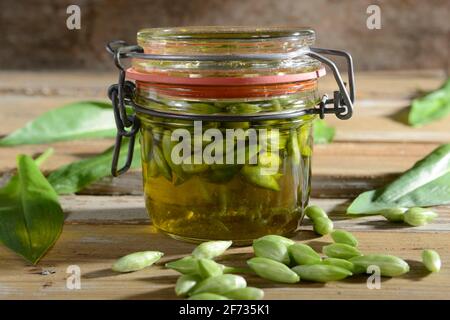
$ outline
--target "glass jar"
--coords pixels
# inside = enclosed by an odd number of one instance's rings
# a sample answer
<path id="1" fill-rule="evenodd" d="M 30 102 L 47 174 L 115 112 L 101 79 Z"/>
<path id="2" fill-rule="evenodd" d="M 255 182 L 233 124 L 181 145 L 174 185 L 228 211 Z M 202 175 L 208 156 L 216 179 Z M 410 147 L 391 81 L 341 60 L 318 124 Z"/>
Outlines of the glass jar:
<path id="1" fill-rule="evenodd" d="M 318 95 L 318 78 L 326 73 L 321 62 L 307 53 L 314 40 L 313 30 L 277 28 L 191 27 L 193 28 L 145 29 L 138 32 L 138 47 L 132 50 L 132 67 L 126 71 L 126 77 L 135 81 L 135 85 L 123 83 L 122 96 L 126 96 L 126 87 L 133 93 L 123 100 L 134 107 L 136 115 L 127 119 L 140 128 L 141 157 L 146 206 L 154 226 L 172 237 L 189 241 L 220 240 L 233 240 L 235 244 L 245 244 L 266 234 L 292 235 L 297 229 L 309 200 L 311 184 L 312 128 L 317 115 L 326 113 L 325 104 L 331 101 Z M 339 111 L 341 99 L 335 97 L 335 111 Z M 124 53 L 119 50 L 111 50 L 116 53 L 116 63 Z M 116 99 L 121 103 L 119 90 Z"/>

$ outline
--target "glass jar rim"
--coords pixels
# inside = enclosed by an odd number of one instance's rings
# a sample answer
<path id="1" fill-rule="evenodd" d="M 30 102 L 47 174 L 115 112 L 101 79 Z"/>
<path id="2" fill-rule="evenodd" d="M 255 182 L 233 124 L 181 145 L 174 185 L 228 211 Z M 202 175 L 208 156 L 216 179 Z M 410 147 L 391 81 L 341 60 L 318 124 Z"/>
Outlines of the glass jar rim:
<path id="1" fill-rule="evenodd" d="M 262 27 L 236 26 L 194 26 L 192 27 L 151 28 L 140 29 L 137 34 L 138 42 L 142 41 L 151 40 L 219 40 L 239 41 L 243 40 L 258 41 L 272 39 L 290 39 L 292 40 L 299 39 L 305 40 L 309 39 L 311 43 L 315 41 L 315 33 L 312 29 L 303 27 L 284 26 Z"/>

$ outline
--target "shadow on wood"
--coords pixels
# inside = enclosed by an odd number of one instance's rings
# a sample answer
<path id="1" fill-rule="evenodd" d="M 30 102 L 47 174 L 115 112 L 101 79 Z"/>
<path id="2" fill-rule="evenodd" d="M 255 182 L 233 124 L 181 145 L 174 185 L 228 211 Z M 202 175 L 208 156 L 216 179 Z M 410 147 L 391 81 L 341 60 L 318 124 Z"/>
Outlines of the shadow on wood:
<path id="1" fill-rule="evenodd" d="M 116 272 L 115 272 L 109 268 L 104 268 L 106 269 L 102 269 L 90 272 L 84 273 L 82 276 L 82 278 L 87 279 L 95 279 L 109 277 L 113 276 L 117 276 L 121 274 L 122 273 Z"/>

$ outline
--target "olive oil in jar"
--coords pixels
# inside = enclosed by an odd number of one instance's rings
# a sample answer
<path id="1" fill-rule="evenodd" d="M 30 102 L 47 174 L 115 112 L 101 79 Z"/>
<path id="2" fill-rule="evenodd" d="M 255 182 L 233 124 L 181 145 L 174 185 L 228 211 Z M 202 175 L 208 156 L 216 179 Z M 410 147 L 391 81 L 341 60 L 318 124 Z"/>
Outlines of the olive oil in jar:
<path id="1" fill-rule="evenodd" d="M 245 244 L 266 234 L 277 234 L 290 235 L 296 230 L 308 201 L 310 190 L 311 153 L 312 143 L 312 121 L 314 117 L 306 116 L 289 124 L 273 121 L 263 126 L 266 130 L 277 130 L 279 134 L 275 148 L 272 144 L 267 152 L 258 151 L 253 156 L 257 159 L 249 164 L 248 151 L 245 163 L 222 164 L 174 164 L 171 158 L 175 142 L 169 141 L 171 133 L 181 126 L 189 127 L 186 122 L 173 122 L 143 121 L 142 140 L 143 146 L 142 150 L 144 185 L 146 204 L 154 225 L 162 231 L 174 237 L 194 241 L 213 239 L 233 240 L 238 244 Z M 271 161 L 276 161 L 276 171 L 269 174 L 260 174 L 260 168 Z M 215 127 L 225 133 L 230 124 L 222 123 Z M 202 152 L 208 147 L 208 141 L 202 144 Z M 235 142 L 234 151 L 239 147 Z M 214 123 L 205 127 L 214 127 Z"/>

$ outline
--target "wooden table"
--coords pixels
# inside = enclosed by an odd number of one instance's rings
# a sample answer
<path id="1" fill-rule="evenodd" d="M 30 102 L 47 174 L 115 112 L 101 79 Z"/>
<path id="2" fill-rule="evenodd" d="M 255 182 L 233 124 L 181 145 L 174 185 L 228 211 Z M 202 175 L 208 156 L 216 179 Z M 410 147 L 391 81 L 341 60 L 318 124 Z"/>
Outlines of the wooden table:
<path id="1" fill-rule="evenodd" d="M 336 128 L 336 139 L 331 145 L 316 145 L 313 162 L 313 197 L 310 202 L 328 209 L 336 227 L 352 231 L 360 240 L 360 246 L 363 252 L 393 253 L 409 261 L 412 271 L 403 277 L 382 280 L 381 289 L 368 290 L 365 277 L 359 276 L 349 280 L 325 284 L 303 283 L 292 285 L 274 284 L 251 276 L 247 276 L 248 284 L 264 288 L 267 299 L 450 299 L 450 206 L 436 207 L 440 215 L 436 221 L 426 226 L 416 228 L 394 225 L 377 216 L 350 219 L 344 214 L 347 204 L 362 191 L 378 187 L 390 181 L 441 143 L 450 141 L 450 118 L 416 129 L 411 128 L 398 121 L 417 92 L 436 89 L 445 80 L 445 74 L 438 71 L 403 71 L 399 72 L 370 72 L 357 74 L 357 101 L 354 117 L 348 121 L 340 121 L 329 115 L 326 120 Z M 163 267 L 164 262 L 190 253 L 194 245 L 176 241 L 156 232 L 148 218 L 144 207 L 140 174 L 137 170 L 117 179 L 105 178 L 76 195 L 60 197 L 67 217 L 63 233 L 55 246 L 37 266 L 33 266 L 0 245 L 0 299 L 176 299 L 173 288 L 177 277 L 176 273 Z M 5 135 L 42 113 L 66 103 L 83 99 L 104 99 L 107 86 L 117 80 L 115 73 L 95 74 L 75 72 L 1 72 L 0 77 L 0 105 L 1 117 L 0 136 Z M 55 154 L 43 167 L 47 171 L 69 162 L 95 154 L 112 144 L 111 139 L 54 143 Z M 141 250 L 162 250 L 166 255 L 158 265 L 136 273 L 116 274 L 110 271 L 110 266 L 115 259 L 128 253 Z M 35 145 L 0 149 L 0 173 L 6 173 L 0 180 L 0 184 L 5 182 L 9 172 L 15 167 L 15 156 L 19 153 L 33 154 L 44 151 L 48 146 Z M 420 255 L 423 248 L 432 248 L 440 253 L 443 263 L 441 273 L 429 275 L 420 264 Z M 307 243 L 319 250 L 330 237 L 317 237 L 312 231 L 310 223 L 306 221 L 296 239 Z M 66 287 L 67 269 L 72 264 L 81 268 L 81 290 L 71 290 Z M 223 259 L 226 263 L 243 263 L 250 255 L 249 247 L 232 249 Z M 330 92 L 335 87 L 329 77 L 321 86 L 322 91 Z"/>

